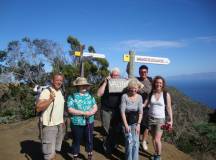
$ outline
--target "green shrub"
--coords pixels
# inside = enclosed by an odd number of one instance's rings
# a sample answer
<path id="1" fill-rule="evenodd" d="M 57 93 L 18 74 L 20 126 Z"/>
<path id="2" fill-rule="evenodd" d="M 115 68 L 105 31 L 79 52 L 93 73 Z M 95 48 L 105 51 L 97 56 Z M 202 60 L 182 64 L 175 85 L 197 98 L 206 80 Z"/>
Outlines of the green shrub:
<path id="1" fill-rule="evenodd" d="M 187 153 L 190 153 L 196 150 L 195 146 L 194 148 L 194 142 L 195 144 L 196 140 L 193 136 L 186 135 L 182 135 L 177 141 L 176 144 L 177 142 L 177 147 L 181 150 Z"/>
<path id="2" fill-rule="evenodd" d="M 8 87 L 9 89 L 3 95 L 0 100 L 1 107 L 0 110 L 0 117 L 1 115 L 0 123 L 7 123 L 11 122 L 15 120 L 19 120 L 26 119 L 33 117 L 35 114 L 35 97 L 34 97 L 32 89 L 28 86 L 27 85 L 23 85 L 19 86 L 9 85 Z"/>
<path id="3" fill-rule="evenodd" d="M 2 117 L 1 115 L 0 119 L 0 123 L 8 123 L 13 121 L 16 117 L 17 116 L 14 115 L 10 116 L 6 116 Z"/>
<path id="4" fill-rule="evenodd" d="M 200 136 L 199 137 L 199 144 L 197 145 L 199 150 L 202 151 L 207 151 L 205 152 L 209 151 L 216 150 L 216 124 L 212 123 L 199 123 L 201 124 L 194 125 L 194 127 Z"/>

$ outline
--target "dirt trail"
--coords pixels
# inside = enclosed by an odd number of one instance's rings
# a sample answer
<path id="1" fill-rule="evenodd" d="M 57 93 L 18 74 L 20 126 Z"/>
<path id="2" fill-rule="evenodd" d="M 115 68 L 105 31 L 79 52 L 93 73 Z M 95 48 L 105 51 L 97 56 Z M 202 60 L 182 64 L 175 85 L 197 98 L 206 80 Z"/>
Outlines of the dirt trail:
<path id="1" fill-rule="evenodd" d="M 38 139 L 38 134 L 37 123 L 36 119 L 27 120 L 27 121 L 6 125 L 0 125 L 0 160 L 41 160 L 42 158 L 40 147 L 40 142 Z M 115 160 L 120 160 L 124 159 L 124 147 L 120 145 L 111 157 L 108 157 L 103 154 L 102 143 L 102 139 L 100 123 L 98 120 L 95 124 L 94 139 L 94 160 L 110 159 Z M 193 160 L 190 156 L 182 152 L 177 149 L 172 145 L 163 142 L 163 155 L 162 153 L 163 160 Z M 57 160 L 71 160 L 70 153 L 70 146 L 73 141 L 69 140 L 63 142 L 62 153 L 57 154 Z M 149 160 L 152 153 L 153 153 L 153 148 L 149 139 L 149 148 L 148 152 L 140 152 L 140 160 Z M 84 159 L 86 159 L 86 154 L 82 145 L 81 147 L 81 153 Z"/>

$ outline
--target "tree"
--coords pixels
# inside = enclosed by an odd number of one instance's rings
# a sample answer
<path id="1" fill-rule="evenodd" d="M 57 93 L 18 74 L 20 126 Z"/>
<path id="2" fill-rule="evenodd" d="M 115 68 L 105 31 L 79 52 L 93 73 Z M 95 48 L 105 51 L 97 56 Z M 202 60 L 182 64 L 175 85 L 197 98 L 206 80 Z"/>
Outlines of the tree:
<path id="1" fill-rule="evenodd" d="M 84 76 L 88 78 L 92 83 L 97 84 L 100 82 L 101 82 L 102 78 L 108 75 L 109 72 L 107 68 L 108 68 L 109 64 L 106 59 L 96 58 L 89 57 L 85 57 L 83 58 L 85 74 Z M 80 63 L 77 63 L 77 59 L 74 55 L 74 54 L 75 51 L 79 51 L 81 46 L 83 46 L 78 39 L 72 36 L 69 36 L 67 39 L 67 41 L 70 45 L 71 49 L 70 53 L 74 58 L 74 63 L 78 68 L 80 67 Z M 88 52 L 92 53 L 96 53 L 96 51 L 93 46 L 90 45 L 88 48 Z"/>
<path id="2" fill-rule="evenodd" d="M 4 71 L 5 67 L 2 63 L 3 62 L 4 62 L 7 56 L 7 52 L 2 50 L 2 52 L 0 49 L 0 74 Z"/>
<path id="3" fill-rule="evenodd" d="M 74 54 L 75 51 L 80 51 L 81 45 L 80 41 L 76 38 L 72 36 L 68 36 L 67 41 L 70 45 L 71 50 L 69 52 L 70 54 L 73 58 L 73 64 L 74 62 L 76 66 L 80 65 L 80 58 L 75 57 Z"/>
<path id="4" fill-rule="evenodd" d="M 89 71 L 88 76 L 91 81 L 96 84 L 97 84 L 102 81 L 103 77 L 106 77 L 109 73 L 108 69 L 109 65 L 108 61 L 106 59 L 100 58 L 92 58 L 90 62 L 88 63 L 91 63 L 91 67 L 89 67 Z M 89 52 L 92 53 L 96 53 L 96 52 L 93 46 L 89 46 L 88 49 Z"/>
<path id="5" fill-rule="evenodd" d="M 89 46 L 88 49 L 89 52 L 92 53 L 96 53 L 96 52 L 93 46 Z"/>
<path id="6" fill-rule="evenodd" d="M 59 72 L 61 71 L 61 67 L 65 64 L 67 60 L 66 59 L 63 50 L 59 44 L 53 41 L 44 39 L 35 39 L 34 41 L 33 39 L 33 43 L 36 47 L 37 51 L 36 53 L 38 54 L 42 54 L 48 61 L 50 65 L 51 64 L 53 68 L 53 71 Z"/>
<path id="7" fill-rule="evenodd" d="M 38 84 L 44 83 L 47 79 L 47 74 L 45 70 L 45 68 L 50 68 L 53 66 L 54 70 L 59 71 L 60 71 L 61 66 L 64 64 L 65 60 L 62 48 L 55 42 L 50 40 L 42 39 L 36 39 L 32 40 L 28 37 L 24 37 L 21 41 L 12 41 L 8 43 L 8 46 L 4 54 L 2 51 L 0 55 L 2 61 L 4 61 L 0 64 L 3 65 L 5 69 L 4 68 L 4 73 L 12 73 L 12 77 L 13 76 L 20 82 Z"/>
<path id="8" fill-rule="evenodd" d="M 7 55 L 7 52 L 2 50 L 0 50 L 0 62 L 3 62 L 5 59 Z"/>

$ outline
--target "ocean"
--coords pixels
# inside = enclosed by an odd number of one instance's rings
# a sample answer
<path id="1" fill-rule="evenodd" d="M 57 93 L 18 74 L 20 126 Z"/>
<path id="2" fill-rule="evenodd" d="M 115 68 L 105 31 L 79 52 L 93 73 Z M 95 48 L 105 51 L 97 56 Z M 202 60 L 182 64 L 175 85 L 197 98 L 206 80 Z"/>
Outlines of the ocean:
<path id="1" fill-rule="evenodd" d="M 168 86 L 172 86 L 176 88 L 192 99 L 196 101 L 206 105 L 212 108 L 216 109 L 216 81 L 214 80 L 167 80 L 167 84 Z"/>

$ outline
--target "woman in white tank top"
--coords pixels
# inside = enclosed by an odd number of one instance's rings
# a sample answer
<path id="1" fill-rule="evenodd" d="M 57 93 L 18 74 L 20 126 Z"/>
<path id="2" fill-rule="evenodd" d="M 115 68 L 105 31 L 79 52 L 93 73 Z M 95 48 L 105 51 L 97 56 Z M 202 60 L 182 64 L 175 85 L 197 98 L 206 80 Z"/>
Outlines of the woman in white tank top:
<path id="1" fill-rule="evenodd" d="M 149 99 L 146 100 L 144 105 L 145 107 L 147 103 L 149 108 L 148 126 L 150 130 L 150 132 L 152 136 L 155 153 L 153 157 L 153 160 L 158 160 L 162 159 L 160 158 L 162 147 L 161 139 L 163 132 L 163 131 L 161 128 L 161 126 L 165 124 L 165 110 L 167 110 L 169 119 L 168 120 L 166 123 L 167 124 L 172 128 L 173 122 L 172 110 L 171 105 L 171 98 L 169 93 L 168 92 L 164 92 L 166 93 L 166 100 L 167 104 L 165 107 L 164 95 L 163 93 L 165 90 L 166 85 L 165 80 L 164 78 L 160 76 L 156 76 L 153 81 L 152 85 L 152 90 L 153 92 Z"/>

